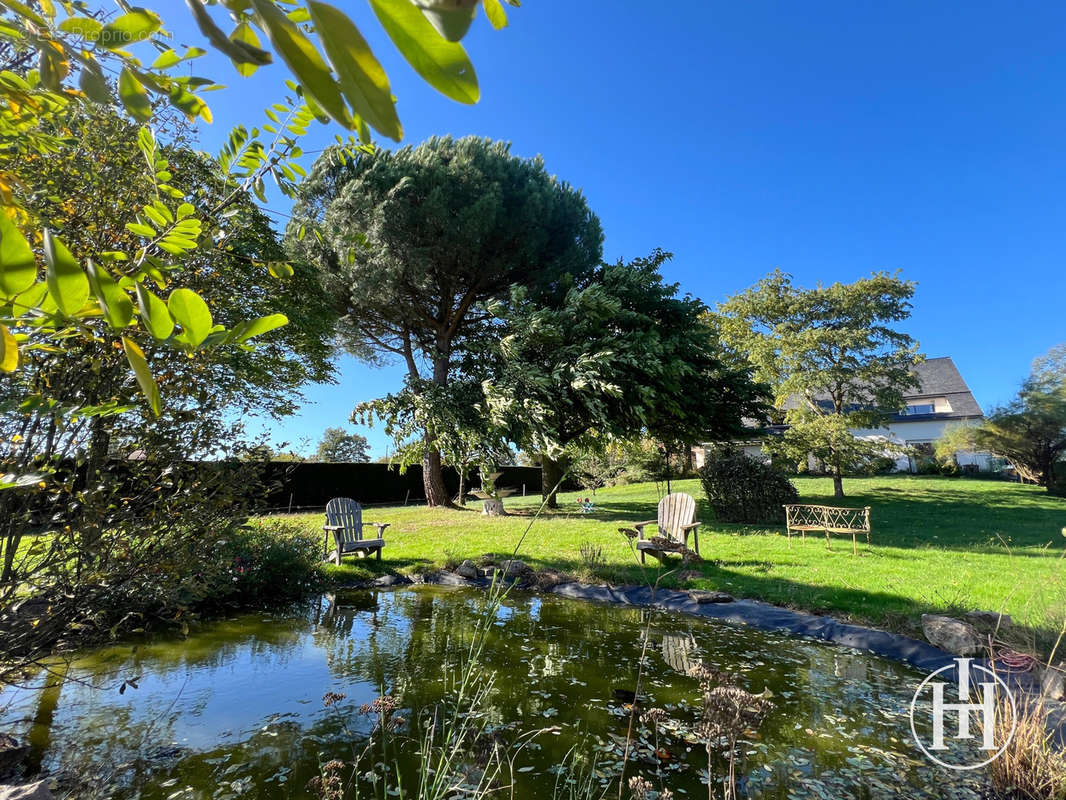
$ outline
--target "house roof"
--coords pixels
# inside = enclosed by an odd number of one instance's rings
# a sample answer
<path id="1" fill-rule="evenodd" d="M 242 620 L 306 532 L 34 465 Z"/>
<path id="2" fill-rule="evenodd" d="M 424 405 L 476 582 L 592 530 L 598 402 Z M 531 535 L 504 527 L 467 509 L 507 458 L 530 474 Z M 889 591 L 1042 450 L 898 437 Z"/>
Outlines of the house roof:
<path id="1" fill-rule="evenodd" d="M 952 412 L 916 415 L 895 415 L 895 421 L 917 421 L 923 419 L 950 419 L 980 417 L 984 414 L 951 357 L 928 358 L 913 369 L 920 382 L 920 388 L 908 390 L 904 396 L 910 405 L 916 400 L 945 397 L 951 406 Z"/>
<path id="2" fill-rule="evenodd" d="M 983 417 L 983 413 L 951 357 L 937 357 L 927 359 L 912 368 L 920 383 L 919 388 L 910 388 L 903 394 L 907 405 L 917 405 L 924 399 L 946 398 L 952 411 L 927 414 L 893 414 L 889 420 L 893 422 L 914 422 L 933 419 L 966 419 Z M 799 408 L 803 401 L 797 396 L 791 396 L 784 402 L 783 409 L 788 410 Z M 816 401 L 829 403 L 829 394 L 816 395 Z"/>

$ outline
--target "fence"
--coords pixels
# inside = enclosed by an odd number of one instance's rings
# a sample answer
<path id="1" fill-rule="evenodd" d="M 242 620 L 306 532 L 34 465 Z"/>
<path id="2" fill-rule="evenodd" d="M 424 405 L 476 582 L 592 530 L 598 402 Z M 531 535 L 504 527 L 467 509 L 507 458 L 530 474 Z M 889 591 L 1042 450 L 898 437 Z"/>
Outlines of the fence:
<path id="1" fill-rule="evenodd" d="M 397 468 L 381 463 L 269 462 L 263 476 L 267 490 L 263 502 L 268 510 L 293 510 L 321 508 L 333 497 L 350 497 L 364 505 L 421 502 L 425 499 L 421 464 L 412 466 L 402 473 Z M 542 486 L 541 469 L 537 467 L 505 466 L 496 469 L 503 474 L 496 481 L 497 488 L 512 488 L 520 494 L 524 488 L 527 494 L 539 494 Z M 449 494 L 458 494 L 459 472 L 446 466 L 443 471 L 444 482 Z M 481 488 L 480 477 L 476 468 L 467 480 L 467 489 Z"/>

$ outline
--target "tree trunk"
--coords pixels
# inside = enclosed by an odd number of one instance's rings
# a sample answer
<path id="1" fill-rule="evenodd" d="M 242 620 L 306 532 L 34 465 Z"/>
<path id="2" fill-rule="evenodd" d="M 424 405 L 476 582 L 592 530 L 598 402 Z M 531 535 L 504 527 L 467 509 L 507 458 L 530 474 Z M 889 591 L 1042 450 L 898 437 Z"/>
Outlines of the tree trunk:
<path id="1" fill-rule="evenodd" d="M 453 505 L 448 495 L 443 479 L 441 454 L 439 450 L 427 448 L 423 457 L 423 481 L 427 505 L 431 507 L 449 507 Z"/>
<path id="2" fill-rule="evenodd" d="M 546 499 L 546 507 L 557 510 L 558 506 L 556 488 L 562 479 L 563 475 L 563 464 L 542 454 L 542 497 Z"/>
<path id="3" fill-rule="evenodd" d="M 459 480 L 458 497 L 457 502 L 460 507 L 465 507 L 465 485 L 466 473 L 465 466 L 460 466 L 459 471 Z"/>
<path id="4" fill-rule="evenodd" d="M 835 498 L 843 498 L 845 497 L 842 480 L 842 471 L 839 465 L 833 467 L 833 473 L 834 495 Z"/>

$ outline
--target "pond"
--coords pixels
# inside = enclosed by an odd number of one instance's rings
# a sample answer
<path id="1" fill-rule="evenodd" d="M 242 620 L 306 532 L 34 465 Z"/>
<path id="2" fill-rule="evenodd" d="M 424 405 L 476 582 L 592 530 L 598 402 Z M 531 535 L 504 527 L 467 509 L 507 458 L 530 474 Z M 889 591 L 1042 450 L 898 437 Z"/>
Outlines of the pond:
<path id="1" fill-rule="evenodd" d="M 69 665 L 64 683 L 53 680 L 0 694 L 0 729 L 30 736 L 34 762 L 66 786 L 96 787 L 101 796 L 154 799 L 311 797 L 307 783 L 329 759 L 351 760 L 374 725 L 358 708 L 385 693 L 395 698 L 408 727 L 447 693 L 469 637 L 484 614 L 486 595 L 480 590 L 423 587 L 326 596 L 286 611 L 244 615 L 204 625 L 186 638 L 163 638 L 93 651 Z M 482 662 L 494 676 L 484 710 L 494 742 L 527 744 L 514 755 L 514 798 L 552 798 L 563 762 L 601 786 L 617 774 L 630 717 L 627 705 L 643 653 L 647 677 L 639 703 L 667 712 L 655 731 L 640 725 L 627 771 L 667 785 L 677 797 L 706 797 L 706 752 L 692 733 L 701 705 L 698 684 L 687 672 L 698 662 L 737 675 L 741 686 L 756 693 L 769 689 L 775 706 L 759 730 L 742 739 L 741 787 L 752 798 L 935 797 L 977 798 L 981 784 L 974 774 L 948 772 L 925 761 L 909 737 L 908 706 L 922 674 L 905 666 L 840 647 L 668 613 L 613 607 L 517 593 L 505 599 L 488 628 Z M 395 778 L 369 759 L 360 797 L 382 796 Z M 394 767 L 412 785 L 417 746 L 413 737 Z M 326 692 L 346 695 L 329 708 L 322 701 Z"/>

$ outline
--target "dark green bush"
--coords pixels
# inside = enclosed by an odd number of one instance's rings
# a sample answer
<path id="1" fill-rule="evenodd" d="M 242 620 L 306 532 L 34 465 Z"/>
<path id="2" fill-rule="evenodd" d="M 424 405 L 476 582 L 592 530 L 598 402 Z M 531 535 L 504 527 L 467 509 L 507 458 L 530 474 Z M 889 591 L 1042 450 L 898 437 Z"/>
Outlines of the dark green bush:
<path id="1" fill-rule="evenodd" d="M 719 521 L 749 523 L 784 522 L 783 505 L 800 501 L 798 492 L 784 472 L 770 464 L 749 456 L 734 448 L 724 447 L 708 452 L 706 465 L 698 472 L 710 506 Z"/>
<path id="2" fill-rule="evenodd" d="M 203 603 L 267 604 L 297 598 L 320 587 L 323 578 L 320 569 L 323 545 L 321 535 L 295 522 L 282 519 L 258 519 L 249 522 L 218 543 L 214 555 L 214 563 L 209 570 L 210 577 Z"/>

